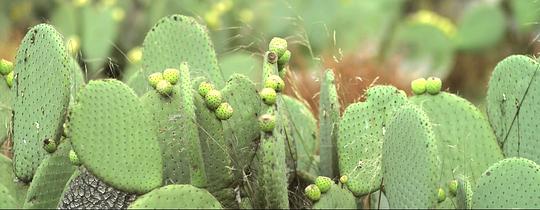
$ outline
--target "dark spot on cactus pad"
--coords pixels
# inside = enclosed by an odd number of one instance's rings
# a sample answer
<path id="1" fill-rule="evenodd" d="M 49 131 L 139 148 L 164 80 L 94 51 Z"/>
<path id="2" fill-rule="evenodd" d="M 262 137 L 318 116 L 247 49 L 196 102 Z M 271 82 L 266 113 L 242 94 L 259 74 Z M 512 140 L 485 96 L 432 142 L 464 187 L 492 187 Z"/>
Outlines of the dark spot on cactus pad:
<path id="1" fill-rule="evenodd" d="M 486 176 L 490 176 L 492 174 L 490 173 L 492 172 L 488 171 L 486 172 Z"/>

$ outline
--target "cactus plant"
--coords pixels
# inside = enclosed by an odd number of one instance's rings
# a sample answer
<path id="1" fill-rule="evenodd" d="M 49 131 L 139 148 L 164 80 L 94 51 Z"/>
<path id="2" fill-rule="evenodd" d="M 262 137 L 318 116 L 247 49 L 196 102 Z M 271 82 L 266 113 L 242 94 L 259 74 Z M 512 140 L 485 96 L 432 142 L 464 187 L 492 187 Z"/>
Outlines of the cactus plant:
<path id="1" fill-rule="evenodd" d="M 335 163 L 337 162 L 337 147 L 338 127 L 340 112 L 340 104 L 335 84 L 335 78 L 332 70 L 329 69 L 324 72 L 320 90 L 319 110 L 320 120 L 319 119 L 321 150 L 320 163 L 320 171 L 323 176 L 335 177 L 339 174 L 338 167 Z"/>
<path id="2" fill-rule="evenodd" d="M 194 187 L 190 185 L 168 185 L 161 188 L 156 189 L 136 199 L 129 207 L 130 209 L 147 208 L 193 208 L 198 209 L 200 208 L 205 209 L 221 209 L 221 205 L 208 191 Z"/>

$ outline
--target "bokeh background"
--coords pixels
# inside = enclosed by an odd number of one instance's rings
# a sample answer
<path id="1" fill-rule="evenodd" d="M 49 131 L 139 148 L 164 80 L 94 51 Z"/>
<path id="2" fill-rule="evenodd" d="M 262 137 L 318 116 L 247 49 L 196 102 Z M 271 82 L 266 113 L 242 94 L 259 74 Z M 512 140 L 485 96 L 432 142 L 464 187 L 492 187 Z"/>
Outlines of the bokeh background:
<path id="1" fill-rule="evenodd" d="M 270 39 L 275 36 L 285 37 L 293 54 L 287 79 L 287 94 L 303 100 L 317 115 L 319 79 L 323 70 L 329 68 L 334 69 L 343 110 L 348 104 L 361 100 L 365 89 L 373 84 L 391 84 L 410 93 L 409 82 L 419 77 L 437 76 L 443 79 L 443 88 L 467 98 L 482 109 L 488 79 L 498 61 L 511 54 L 524 54 L 535 57 L 538 53 L 540 30 L 540 0 L 534 0 L 257 0 L 43 0 L 0 0 L 0 57 L 13 61 L 18 45 L 29 27 L 44 22 L 54 25 L 63 35 L 72 54 L 87 72 L 98 72 L 86 75 L 86 80 L 109 77 L 126 79 L 134 69 L 140 68 L 141 46 L 147 31 L 162 17 L 172 14 L 181 14 L 193 16 L 207 26 L 216 49 L 221 68 L 226 76 L 236 72 L 244 74 L 259 82 L 262 63 L 262 55 Z"/>

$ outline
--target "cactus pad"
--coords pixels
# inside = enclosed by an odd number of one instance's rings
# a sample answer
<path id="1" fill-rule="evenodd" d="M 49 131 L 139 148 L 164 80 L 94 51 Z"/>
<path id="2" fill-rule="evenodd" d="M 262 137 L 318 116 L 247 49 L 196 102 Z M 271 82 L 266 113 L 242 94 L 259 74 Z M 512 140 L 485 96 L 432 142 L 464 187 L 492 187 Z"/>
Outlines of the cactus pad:
<path id="1" fill-rule="evenodd" d="M 437 197 L 440 167 L 440 161 L 438 157 L 437 144 L 431 123 L 425 113 L 414 105 L 410 104 L 404 106 L 395 112 L 395 117 L 389 123 L 386 130 L 386 134 L 384 139 L 383 152 L 384 189 L 391 208 L 434 208 L 437 203 Z"/>
<path id="2" fill-rule="evenodd" d="M 385 128 L 394 111 L 406 102 L 406 96 L 397 89 L 390 86 L 376 86 L 367 90 L 367 98 L 365 102 L 352 104 L 346 109 L 340 122 L 339 133 L 339 138 L 337 144 L 339 161 L 340 175 L 348 175 L 347 187 L 357 196 L 369 193 L 378 189 L 381 183 L 381 164 L 383 139 L 385 134 Z"/>
<path id="3" fill-rule="evenodd" d="M 5 209 L 13 209 L 17 208 L 17 203 L 15 199 L 8 189 L 4 186 L 1 183 L 0 185 L 0 208 Z"/>
<path id="4" fill-rule="evenodd" d="M 457 178 L 458 185 L 457 188 L 456 197 L 455 195 L 456 203 L 456 207 L 459 209 L 471 209 L 472 207 L 472 199 L 473 195 L 472 186 L 470 182 L 469 183 L 469 179 L 461 175 L 460 174 Z"/>
<path id="5" fill-rule="evenodd" d="M 13 165 L 12 161 L 3 155 L 0 154 L 0 171 L 3 173 L 0 173 L 0 186 L 5 187 L 9 194 L 14 199 L 17 204 L 16 207 L 21 208 L 27 193 L 28 187 L 27 185 L 16 181 L 16 177 L 13 171 Z M 0 208 L 9 208 L 7 207 L 1 207 L 0 203 Z M 8 207 L 11 208 L 16 208 L 14 207 Z"/>
<path id="6" fill-rule="evenodd" d="M 506 158 L 488 168 L 479 180 L 472 199 L 472 208 L 477 209 L 500 208 L 498 209 L 531 208 L 540 208 L 540 196 L 538 196 L 540 191 L 540 166 L 532 161 L 524 158 Z"/>
<path id="7" fill-rule="evenodd" d="M 352 193 L 346 189 L 342 187 L 332 183 L 331 187 L 327 192 L 322 194 L 320 200 L 313 205 L 313 209 L 357 209 L 356 197 Z"/>
<path id="8" fill-rule="evenodd" d="M 142 68 L 140 69 L 136 78 L 132 78 L 129 83 L 135 90 L 138 94 L 142 94 L 149 90 L 150 86 L 131 85 L 140 83 L 141 80 L 145 80 L 151 73 L 164 70 L 164 69 L 178 66 L 183 62 L 189 62 L 191 77 L 203 76 L 207 78 L 218 87 L 222 87 L 224 83 L 222 75 L 218 65 L 217 58 L 206 28 L 198 23 L 194 18 L 178 15 L 172 15 L 159 20 L 148 33 L 143 43 L 143 49 Z"/>
<path id="9" fill-rule="evenodd" d="M 118 190 L 103 182 L 83 168 L 81 172 L 77 171 L 72 175 L 74 175 L 67 186 L 58 205 L 58 209 L 125 209 L 129 204 L 135 200 L 136 196 L 135 194 L 129 194 Z"/>
<path id="10" fill-rule="evenodd" d="M 129 207 L 131 209 L 145 208 L 146 209 L 150 208 L 159 209 L 172 208 L 181 209 L 185 208 L 196 209 L 220 209 L 222 208 L 220 204 L 208 191 L 189 185 L 168 185 L 154 190 L 140 197 L 132 203 Z"/>
<path id="11" fill-rule="evenodd" d="M 34 208 L 45 209 L 56 208 L 65 186 L 76 168 L 69 161 L 68 154 L 71 149 L 70 143 L 64 140 L 58 147 L 58 149 L 52 154 L 48 156 L 38 168 L 28 190 L 23 208 Z"/>
<path id="12" fill-rule="evenodd" d="M 329 69 L 324 72 L 320 90 L 319 114 L 320 132 L 320 169 L 321 175 L 332 177 L 336 177 L 339 173 L 337 164 L 338 160 L 336 147 L 338 135 L 338 126 L 340 115 L 340 105 L 336 89 L 334 74 L 332 70 Z"/>
<path id="13" fill-rule="evenodd" d="M 486 99 L 487 103 L 487 113 L 492 127 L 506 157 L 523 157 L 534 161 L 540 164 L 540 137 L 537 133 L 537 128 L 540 124 L 538 120 L 540 116 L 537 106 L 540 102 L 540 97 L 536 97 L 540 92 L 540 65 L 534 60 L 528 57 L 520 55 L 512 55 L 499 62 L 493 71 L 492 76 L 489 82 L 487 95 Z"/>
<path id="14" fill-rule="evenodd" d="M 24 38 L 17 53 L 14 72 L 16 73 L 12 94 L 14 94 L 13 138 L 14 144 L 14 166 L 17 177 L 25 182 L 29 182 L 47 152 L 41 148 L 43 139 L 59 139 L 61 128 L 69 101 L 70 87 L 70 75 L 68 55 L 60 35 L 52 26 L 41 24 L 30 29 Z"/>
<path id="15" fill-rule="evenodd" d="M 77 101 L 70 115 L 70 130 L 73 149 L 85 167 L 92 173 L 108 184 L 123 191 L 141 193 L 147 192 L 161 185 L 162 181 L 162 160 L 154 126 L 150 116 L 131 89 L 118 80 L 108 79 L 106 80 L 92 81 L 81 90 L 77 96 Z"/>

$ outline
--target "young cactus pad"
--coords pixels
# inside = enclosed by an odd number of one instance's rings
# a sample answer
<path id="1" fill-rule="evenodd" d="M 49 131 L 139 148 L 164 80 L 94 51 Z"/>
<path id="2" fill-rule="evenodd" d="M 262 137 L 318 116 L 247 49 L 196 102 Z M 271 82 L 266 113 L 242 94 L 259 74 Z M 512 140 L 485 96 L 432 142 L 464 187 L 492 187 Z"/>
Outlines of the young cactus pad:
<path id="1" fill-rule="evenodd" d="M 540 126 L 540 113 L 536 107 L 540 102 L 540 97 L 536 97 L 540 94 L 540 64 L 531 58 L 520 55 L 512 55 L 499 62 L 495 68 L 488 85 L 488 90 L 486 99 L 487 105 L 487 113 L 492 127 L 506 157 L 523 157 L 534 161 L 540 164 L 540 135 L 537 134 L 537 127 Z"/>
<path id="2" fill-rule="evenodd" d="M 347 187 L 357 196 L 363 195 L 378 190 L 381 183 L 382 174 L 381 169 L 382 147 L 384 140 L 385 131 L 389 121 L 393 115 L 394 110 L 406 103 L 406 96 L 394 87 L 388 86 L 376 86 L 371 88 L 367 92 L 367 98 L 365 102 L 352 104 L 346 109 L 340 122 L 339 131 L 339 136 L 337 144 L 340 174 L 348 176 Z"/>
<path id="3" fill-rule="evenodd" d="M 356 197 L 352 193 L 346 189 L 339 186 L 333 183 L 332 183 L 329 190 L 321 195 L 319 200 L 313 205 L 313 209 L 357 209 Z"/>
<path id="4" fill-rule="evenodd" d="M 17 177 L 21 180 L 27 182 L 31 180 L 35 172 L 47 153 L 42 147 L 44 139 L 48 138 L 57 140 L 60 136 L 61 128 L 69 101 L 70 91 L 70 72 L 68 64 L 68 55 L 63 43 L 61 35 L 51 26 L 45 24 L 41 24 L 32 28 L 25 36 L 17 53 L 15 66 L 16 78 L 13 88 L 14 99 L 13 133 L 14 167 Z"/>
<path id="5" fill-rule="evenodd" d="M 81 90 L 77 96 L 77 102 L 70 115 L 70 127 L 73 149 L 77 154 L 83 165 L 100 179 L 116 188 L 127 192 L 144 193 L 162 185 L 162 158 L 158 142 L 156 138 L 156 131 L 150 116 L 132 90 L 120 81 L 112 79 L 92 81 Z"/>
<path id="6" fill-rule="evenodd" d="M 340 115 L 340 105 L 335 84 L 335 77 L 332 70 L 329 69 L 324 72 L 320 90 L 319 113 L 320 139 L 320 163 L 320 171 L 322 175 L 333 177 L 337 177 L 339 173 L 338 167 L 336 163 L 338 162 L 337 150 L 338 126 Z"/>
<path id="7" fill-rule="evenodd" d="M 138 198 L 129 207 L 129 209 L 137 209 L 141 208 L 146 209 L 150 208 L 163 209 L 172 208 L 179 209 L 183 209 L 187 208 L 192 209 L 220 209 L 222 208 L 220 204 L 208 191 L 189 185 L 168 185 L 154 190 Z"/>
<path id="8" fill-rule="evenodd" d="M 395 112 L 395 116 L 389 123 L 386 129 L 386 133 L 384 140 L 382 161 L 384 174 L 384 189 L 391 208 L 434 208 L 437 203 L 437 191 L 439 187 L 440 173 L 441 164 L 438 156 L 437 143 L 433 129 L 428 117 L 424 112 L 415 105 L 410 104 L 404 106 Z"/>

